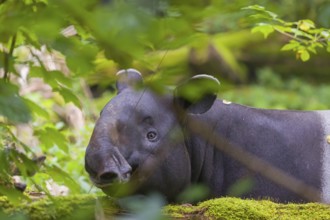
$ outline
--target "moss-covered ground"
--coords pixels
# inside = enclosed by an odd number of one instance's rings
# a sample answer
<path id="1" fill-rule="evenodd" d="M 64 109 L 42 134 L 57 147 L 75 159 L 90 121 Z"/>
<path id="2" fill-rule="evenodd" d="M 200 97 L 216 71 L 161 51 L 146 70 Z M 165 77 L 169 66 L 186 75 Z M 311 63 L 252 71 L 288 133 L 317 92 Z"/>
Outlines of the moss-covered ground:
<path id="1" fill-rule="evenodd" d="M 95 219 L 95 216 L 98 212 L 98 210 L 102 210 L 102 213 L 107 213 L 109 216 L 113 214 L 118 212 L 117 206 L 114 203 L 114 201 L 105 197 L 97 197 L 93 195 L 77 195 L 73 196 L 54 197 L 50 198 L 47 197 L 33 201 L 22 201 L 22 203 L 18 203 L 14 204 L 10 202 L 4 196 L 0 197 L 0 219 L 15 219 L 26 220 L 24 219 L 39 220 L 62 219 L 68 219 L 72 220 L 79 219 Z"/>
<path id="2" fill-rule="evenodd" d="M 314 203 L 300 204 L 282 204 L 276 203 L 266 200 L 259 201 L 253 200 L 244 200 L 236 198 L 219 198 L 202 202 L 193 206 L 188 204 L 178 205 L 168 205 L 164 207 L 162 211 L 164 218 L 173 219 L 266 219 L 297 219 L 316 220 L 318 219 L 323 220 L 330 219 L 330 206 L 323 204 Z M 34 201 L 27 201 L 17 204 L 12 204 L 4 197 L 0 197 L 0 219 L 13 219 L 24 220 L 29 219 L 33 220 L 62 219 L 113 219 L 114 215 L 119 215 L 123 213 L 131 219 L 135 219 L 133 214 L 129 214 L 119 208 L 113 200 L 107 197 L 97 197 L 93 195 L 77 195 L 75 196 L 45 198 Z"/>
<path id="3" fill-rule="evenodd" d="M 330 219 L 330 206 L 328 205 L 316 203 L 298 204 L 281 204 L 266 200 L 259 201 L 253 200 L 244 200 L 236 198 L 220 198 L 203 202 L 195 206 L 175 205 L 170 205 L 164 208 L 164 212 L 169 214 L 178 219 L 189 219 L 193 218 L 202 219 L 235 219 L 239 220 L 244 219 L 282 219 L 288 220 L 299 219 L 314 220 L 318 219 L 323 220 Z"/>

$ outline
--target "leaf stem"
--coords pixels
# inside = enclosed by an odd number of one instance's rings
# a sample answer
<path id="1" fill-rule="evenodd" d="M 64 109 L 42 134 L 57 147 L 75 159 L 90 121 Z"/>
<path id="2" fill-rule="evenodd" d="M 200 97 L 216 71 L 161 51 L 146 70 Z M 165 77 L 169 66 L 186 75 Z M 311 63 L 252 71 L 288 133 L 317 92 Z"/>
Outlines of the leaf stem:
<path id="1" fill-rule="evenodd" d="M 309 44 L 307 43 L 309 42 L 296 36 L 290 34 L 286 32 L 282 31 L 275 27 L 273 27 L 275 31 L 276 31 L 292 39 L 294 39 L 301 43 Z M 315 36 L 313 42 L 317 42 L 323 44 L 321 45 L 325 46 L 327 45 L 326 41 L 328 40 L 326 39 L 321 37 Z"/>
<path id="2" fill-rule="evenodd" d="M 274 27 L 273 27 L 276 31 L 288 37 L 296 40 L 302 43 L 303 43 L 305 42 L 301 39 L 295 36 L 280 30 L 278 28 Z"/>
<path id="3" fill-rule="evenodd" d="M 9 71 L 10 65 L 10 61 L 13 56 L 13 52 L 15 47 L 16 42 L 17 34 L 15 33 L 12 38 L 11 40 L 10 49 L 9 47 L 9 52 L 6 52 L 4 58 L 4 77 L 5 81 L 9 81 L 10 72 Z"/>

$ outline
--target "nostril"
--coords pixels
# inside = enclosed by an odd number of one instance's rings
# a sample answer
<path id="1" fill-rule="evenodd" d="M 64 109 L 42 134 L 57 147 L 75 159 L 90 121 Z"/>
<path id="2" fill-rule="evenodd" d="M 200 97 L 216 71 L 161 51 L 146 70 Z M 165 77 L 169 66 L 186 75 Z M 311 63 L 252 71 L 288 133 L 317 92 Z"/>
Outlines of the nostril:
<path id="1" fill-rule="evenodd" d="M 99 179 L 103 182 L 110 182 L 118 178 L 118 174 L 114 172 L 104 172 L 106 173 L 101 173 L 103 174 L 99 175 Z"/>

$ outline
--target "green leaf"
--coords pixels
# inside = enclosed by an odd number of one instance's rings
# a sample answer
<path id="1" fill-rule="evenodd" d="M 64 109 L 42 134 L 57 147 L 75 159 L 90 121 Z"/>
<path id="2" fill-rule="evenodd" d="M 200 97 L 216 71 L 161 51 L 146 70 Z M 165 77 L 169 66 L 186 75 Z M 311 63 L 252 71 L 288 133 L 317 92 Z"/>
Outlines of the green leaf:
<path id="1" fill-rule="evenodd" d="M 5 146 L 1 145 L 0 146 L 0 162 L 1 160 L 0 167 L 0 179 L 3 181 L 5 181 L 6 177 L 10 173 L 12 169 L 12 165 L 10 163 L 8 155 L 8 151 L 6 148 L 4 151 Z M 5 132 L 10 128 L 6 127 L 4 129 L 0 129 L 0 131 L 4 133 Z M 0 126 L 3 127 L 5 126 Z M 1 138 L 3 138 L 2 136 Z"/>
<path id="2" fill-rule="evenodd" d="M 258 5 L 252 5 L 254 6 L 250 6 L 242 8 L 244 10 L 255 10 L 259 12 L 259 13 L 263 13 L 269 16 L 273 19 L 277 18 L 279 16 L 273 12 L 266 10 L 265 7 Z"/>
<path id="3" fill-rule="evenodd" d="M 239 180 L 230 186 L 227 193 L 231 196 L 240 196 L 247 192 L 251 191 L 251 190 L 255 184 L 254 180 L 252 178 L 248 177 L 247 178 L 243 178 Z"/>
<path id="4" fill-rule="evenodd" d="M 315 25 L 313 21 L 309 20 L 305 19 L 307 20 L 302 20 L 298 21 L 298 28 L 301 30 L 305 31 L 309 31 L 310 29 L 315 28 Z"/>
<path id="5" fill-rule="evenodd" d="M 81 107 L 81 103 L 77 96 L 71 91 L 73 90 L 70 90 L 64 87 L 61 87 L 56 89 L 53 91 L 60 92 L 58 93 L 62 96 L 66 103 L 72 102 L 74 104 L 79 107 Z"/>
<path id="6" fill-rule="evenodd" d="M 270 11 L 267 11 L 266 9 L 265 13 L 267 13 L 271 18 L 275 19 L 279 16 L 278 15 Z"/>
<path id="7" fill-rule="evenodd" d="M 18 94 L 18 88 L 14 85 L 1 79 L 0 80 L 0 115 L 4 116 L 6 118 L 10 121 L 16 123 L 24 123 L 28 122 L 31 118 L 30 113 L 30 111 L 28 107 L 24 101 Z"/>
<path id="8" fill-rule="evenodd" d="M 251 31 L 252 33 L 261 32 L 264 36 L 266 39 L 270 33 L 274 32 L 274 29 L 272 25 L 262 23 L 252 29 Z"/>
<path id="9" fill-rule="evenodd" d="M 0 185 L 0 194 L 7 197 L 10 202 L 16 205 L 22 204 L 22 201 L 27 201 L 30 199 L 27 196 L 13 187 L 9 187 L 2 185 Z"/>
<path id="10" fill-rule="evenodd" d="M 330 44 L 328 42 L 327 47 L 327 52 L 329 52 L 330 54 Z"/>
<path id="11" fill-rule="evenodd" d="M 40 106 L 36 103 L 28 99 L 24 98 L 23 99 L 23 100 L 27 106 L 28 106 L 31 111 L 31 112 L 37 116 L 38 116 L 42 117 L 46 119 L 50 119 L 49 116 L 48 112 L 42 107 Z"/>
<path id="12" fill-rule="evenodd" d="M 68 187 L 69 187 L 71 193 L 76 193 L 80 192 L 80 187 L 77 183 L 71 176 L 71 175 L 66 172 L 57 166 L 53 165 L 51 166 L 45 166 L 45 170 L 47 174 L 49 174 L 56 183 L 63 184 Z"/>
<path id="13" fill-rule="evenodd" d="M 291 31 L 292 34 L 294 34 L 296 38 L 300 37 L 304 37 L 310 39 L 310 40 L 314 40 L 314 36 L 313 34 L 309 34 L 309 32 L 305 32 L 300 30 L 296 28 L 292 28 Z"/>
<path id="14" fill-rule="evenodd" d="M 72 85 L 72 80 L 64 75 L 64 73 L 60 71 L 49 71 L 47 75 L 46 76 L 47 81 L 54 80 L 56 80 L 56 82 L 61 84 L 67 87 L 71 87 Z"/>
<path id="15" fill-rule="evenodd" d="M 310 55 L 308 51 L 304 49 L 303 50 L 299 50 L 298 52 L 298 56 L 301 60 L 305 62 L 309 60 L 310 59 Z"/>
<path id="16" fill-rule="evenodd" d="M 30 72 L 29 77 L 37 77 L 42 78 L 45 83 L 46 83 L 54 89 L 59 87 L 59 85 L 57 81 L 55 77 L 54 79 L 45 68 L 41 66 L 31 66 L 30 68 Z"/>
<path id="17" fill-rule="evenodd" d="M 329 38 L 330 36 L 330 30 L 322 30 L 321 33 L 322 37 L 327 38 Z"/>
<path id="18" fill-rule="evenodd" d="M 73 86 L 72 85 L 72 80 L 64 75 L 65 74 L 60 71 L 47 71 L 45 68 L 41 67 L 32 66 L 30 69 L 30 77 L 38 77 L 43 79 L 45 83 L 46 83 L 52 87 L 54 89 L 58 88 L 62 85 L 69 87 Z"/>
<path id="19" fill-rule="evenodd" d="M 289 33 L 293 30 L 292 29 L 291 27 L 284 24 L 284 26 L 280 25 L 274 25 L 274 29 L 280 32 L 285 32 Z"/>
<path id="20" fill-rule="evenodd" d="M 93 42 L 83 41 L 79 40 L 77 36 L 72 37 L 68 38 L 61 36 L 54 41 L 51 46 L 56 50 L 60 51 L 65 57 L 66 63 L 71 71 L 72 71 L 76 74 L 85 75 L 93 71 L 94 67 L 94 62 L 96 57 L 99 50 Z"/>
<path id="21" fill-rule="evenodd" d="M 10 159 L 15 165 L 16 166 L 18 171 L 20 174 L 21 175 L 27 177 L 27 176 L 31 176 L 35 174 L 39 168 L 37 165 L 37 163 L 33 161 L 33 160 L 29 158 L 24 154 L 20 152 L 19 153 L 16 149 L 12 149 L 8 152 L 10 157 Z"/>
<path id="22" fill-rule="evenodd" d="M 254 15 L 250 15 L 249 18 L 250 18 L 257 21 L 262 21 L 269 20 L 270 19 L 268 15 L 264 14 L 252 14 Z"/>
<path id="23" fill-rule="evenodd" d="M 286 44 L 280 49 L 283 51 L 293 50 L 300 46 L 299 42 L 293 40 L 291 41 L 287 44 Z"/>
<path id="24" fill-rule="evenodd" d="M 36 34 L 25 27 L 21 27 L 20 30 L 21 33 L 24 38 L 25 38 L 26 44 L 31 45 L 38 49 L 40 49 L 41 45 Z"/>
<path id="25" fill-rule="evenodd" d="M 35 131 L 35 133 L 39 138 L 39 139 L 43 145 L 44 144 L 46 148 L 50 148 L 54 147 L 54 145 L 58 146 L 60 149 L 67 153 L 68 153 L 68 149 L 67 140 L 63 134 L 56 129 L 52 127 L 45 127 L 45 128 L 38 130 Z"/>
<path id="26" fill-rule="evenodd" d="M 191 203 L 205 199 L 209 193 L 209 190 L 206 186 L 202 185 L 191 185 L 180 194 L 177 199 L 181 202 L 184 203 Z"/>
<path id="27" fill-rule="evenodd" d="M 317 48 L 315 47 L 323 48 L 324 46 L 324 45 L 318 42 L 314 42 L 316 43 L 313 43 L 313 47 L 314 47 Z"/>
<path id="28" fill-rule="evenodd" d="M 44 71 L 41 67 L 37 66 L 30 66 L 29 78 L 30 77 L 35 77 L 44 78 Z"/>
<path id="29" fill-rule="evenodd" d="M 253 5 L 251 6 L 244 7 L 241 9 L 246 10 L 254 10 L 261 11 L 265 11 L 265 7 L 258 5 Z"/>
<path id="30" fill-rule="evenodd" d="M 315 54 L 317 54 L 317 52 L 315 48 L 316 47 L 311 46 L 307 48 L 308 50 L 309 51 Z"/>

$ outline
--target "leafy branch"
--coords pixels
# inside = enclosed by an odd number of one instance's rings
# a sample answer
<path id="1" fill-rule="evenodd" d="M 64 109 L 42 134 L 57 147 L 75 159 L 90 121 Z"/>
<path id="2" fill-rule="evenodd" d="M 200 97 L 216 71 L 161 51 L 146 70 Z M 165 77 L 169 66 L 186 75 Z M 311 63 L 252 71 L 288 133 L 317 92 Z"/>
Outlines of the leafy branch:
<path id="1" fill-rule="evenodd" d="M 301 59 L 303 61 L 308 61 L 310 58 L 310 53 L 317 54 L 316 48 L 325 49 L 330 53 L 330 29 L 322 28 L 316 28 L 316 27 L 313 21 L 307 19 L 301 20 L 294 22 L 288 22 L 281 19 L 273 12 L 266 10 L 263 6 L 256 5 L 243 8 L 245 10 L 251 10 L 255 12 L 254 14 L 250 15 L 250 18 L 257 21 L 255 27 L 250 30 L 254 33 L 259 32 L 263 34 L 266 39 L 272 32 L 277 32 L 292 39 L 281 48 L 282 51 L 291 51 L 295 52 L 297 59 Z"/>

